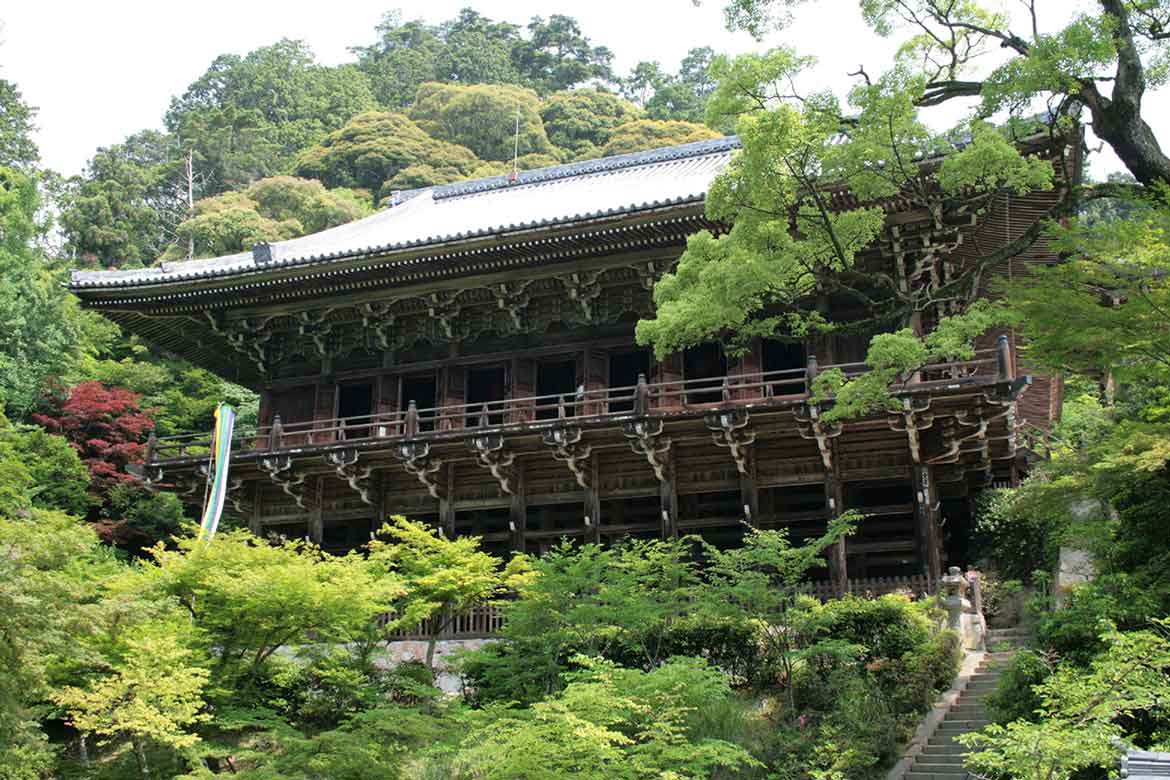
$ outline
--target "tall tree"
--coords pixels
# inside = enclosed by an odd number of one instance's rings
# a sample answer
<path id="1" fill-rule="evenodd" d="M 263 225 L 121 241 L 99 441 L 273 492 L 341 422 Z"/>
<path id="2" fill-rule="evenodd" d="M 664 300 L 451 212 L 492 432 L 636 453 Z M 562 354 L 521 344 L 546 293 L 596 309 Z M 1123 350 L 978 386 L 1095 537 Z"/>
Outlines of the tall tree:
<path id="1" fill-rule="evenodd" d="M 543 101 L 541 108 L 541 118 L 550 141 L 554 145 L 569 152 L 579 160 L 599 156 L 600 150 L 609 140 L 616 127 L 641 118 L 642 113 L 635 105 L 610 92 L 586 88 L 557 92 L 550 95 Z"/>
<path id="2" fill-rule="evenodd" d="M 238 188 L 263 177 L 290 172 L 296 152 L 314 143 L 358 113 L 376 106 L 366 75 L 355 65 L 328 67 L 319 65 L 305 42 L 286 40 L 253 51 L 245 56 L 223 55 L 214 60 L 206 73 L 190 85 L 182 95 L 173 99 L 165 118 L 167 129 L 188 143 L 207 178 L 208 195 Z"/>
<path id="3" fill-rule="evenodd" d="M 587 83 L 608 83 L 614 80 L 612 65 L 613 53 L 605 46 L 593 46 L 583 34 L 577 21 L 569 16 L 554 14 L 546 20 L 539 16 L 533 17 L 528 26 L 529 37 L 515 48 L 513 54 L 518 69 L 527 82 L 543 94 Z"/>
<path id="4" fill-rule="evenodd" d="M 187 217 L 186 188 L 181 179 L 183 151 L 177 137 L 147 129 L 128 137 L 124 142 L 98 150 L 88 164 L 84 174 L 70 179 L 62 195 L 60 221 L 65 240 L 65 250 L 76 262 L 112 267 L 152 264 L 175 239 L 175 227 Z M 201 187 L 193 193 L 199 198 Z"/>
<path id="5" fill-rule="evenodd" d="M 435 138 L 466 147 L 482 159 L 492 161 L 510 161 L 514 154 L 546 154 L 554 151 L 541 120 L 541 102 L 534 91 L 517 86 L 479 84 L 466 86 L 451 84 L 428 83 L 421 86 L 408 116 L 425 132 Z M 517 116 L 519 120 L 519 132 L 517 136 Z"/>
<path id="6" fill-rule="evenodd" d="M 39 151 L 32 137 L 36 110 L 24 102 L 21 92 L 14 83 L 0 78 L 0 166 L 16 169 L 28 174 L 33 172 L 39 161 Z"/>

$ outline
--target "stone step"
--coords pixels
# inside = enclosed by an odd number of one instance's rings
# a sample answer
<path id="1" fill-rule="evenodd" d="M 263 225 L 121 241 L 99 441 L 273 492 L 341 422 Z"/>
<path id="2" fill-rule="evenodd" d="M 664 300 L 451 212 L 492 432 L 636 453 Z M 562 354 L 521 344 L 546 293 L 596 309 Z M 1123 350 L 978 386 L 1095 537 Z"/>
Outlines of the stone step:
<path id="1" fill-rule="evenodd" d="M 962 764 L 958 763 L 954 764 L 932 763 L 920 763 L 916 762 L 909 771 L 914 772 L 944 774 L 966 774 Z"/>
<path id="2" fill-rule="evenodd" d="M 927 747 L 916 757 L 916 761 L 920 761 L 932 764 L 962 764 L 966 755 L 966 751 L 953 751 L 943 752 L 939 751 L 937 747 Z"/>
<path id="3" fill-rule="evenodd" d="M 977 720 L 987 718 L 987 712 L 986 708 L 980 705 L 966 704 L 957 704 L 950 709 L 944 718 L 944 722 L 958 720 Z"/>
<path id="4" fill-rule="evenodd" d="M 945 772 L 920 772 L 914 769 L 912 769 L 903 776 L 903 780 L 965 780 L 968 776 L 966 771 L 961 769 Z"/>

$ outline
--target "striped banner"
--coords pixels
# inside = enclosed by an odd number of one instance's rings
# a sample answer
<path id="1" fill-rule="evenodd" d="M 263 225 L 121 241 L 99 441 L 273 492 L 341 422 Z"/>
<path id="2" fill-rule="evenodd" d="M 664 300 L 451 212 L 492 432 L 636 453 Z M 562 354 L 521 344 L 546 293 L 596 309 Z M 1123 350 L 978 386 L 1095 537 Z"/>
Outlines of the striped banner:
<path id="1" fill-rule="evenodd" d="M 232 441 L 236 416 L 236 411 L 229 405 L 221 403 L 217 407 L 215 413 L 215 422 L 208 468 L 208 486 L 199 535 L 200 540 L 210 542 L 216 532 L 226 498 Z"/>

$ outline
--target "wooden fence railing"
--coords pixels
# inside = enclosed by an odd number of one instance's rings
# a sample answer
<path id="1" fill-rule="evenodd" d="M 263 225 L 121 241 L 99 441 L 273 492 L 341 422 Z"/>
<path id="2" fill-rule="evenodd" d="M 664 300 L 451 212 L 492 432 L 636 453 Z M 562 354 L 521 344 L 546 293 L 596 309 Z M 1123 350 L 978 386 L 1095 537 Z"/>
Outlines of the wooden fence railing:
<path id="1" fill-rule="evenodd" d="M 449 621 L 442 617 L 433 618 L 411 628 L 402 627 L 389 630 L 386 636 L 392 641 L 426 641 L 434 634 L 436 623 L 445 622 L 438 634 L 440 640 L 487 638 L 499 632 L 505 621 L 504 609 L 495 604 L 478 605 Z M 848 593 L 867 598 L 874 598 L 891 593 L 902 593 L 913 599 L 935 594 L 937 585 L 934 580 L 923 575 L 915 576 L 848 579 Z M 831 581 L 807 582 L 803 592 L 822 601 L 834 598 L 837 594 Z M 388 625 L 393 617 L 387 614 L 379 622 L 383 625 Z"/>

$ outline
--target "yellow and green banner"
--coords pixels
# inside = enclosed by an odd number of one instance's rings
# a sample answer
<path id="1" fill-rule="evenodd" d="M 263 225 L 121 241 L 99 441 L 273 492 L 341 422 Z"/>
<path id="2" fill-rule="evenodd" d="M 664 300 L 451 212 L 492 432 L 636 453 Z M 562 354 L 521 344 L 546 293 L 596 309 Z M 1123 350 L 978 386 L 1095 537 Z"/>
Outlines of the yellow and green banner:
<path id="1" fill-rule="evenodd" d="M 236 412 L 230 405 L 221 403 L 217 407 L 215 413 L 215 422 L 211 445 L 211 452 L 208 467 L 208 485 L 201 523 L 199 539 L 209 542 L 216 532 L 223 508 L 228 488 L 228 476 Z"/>

